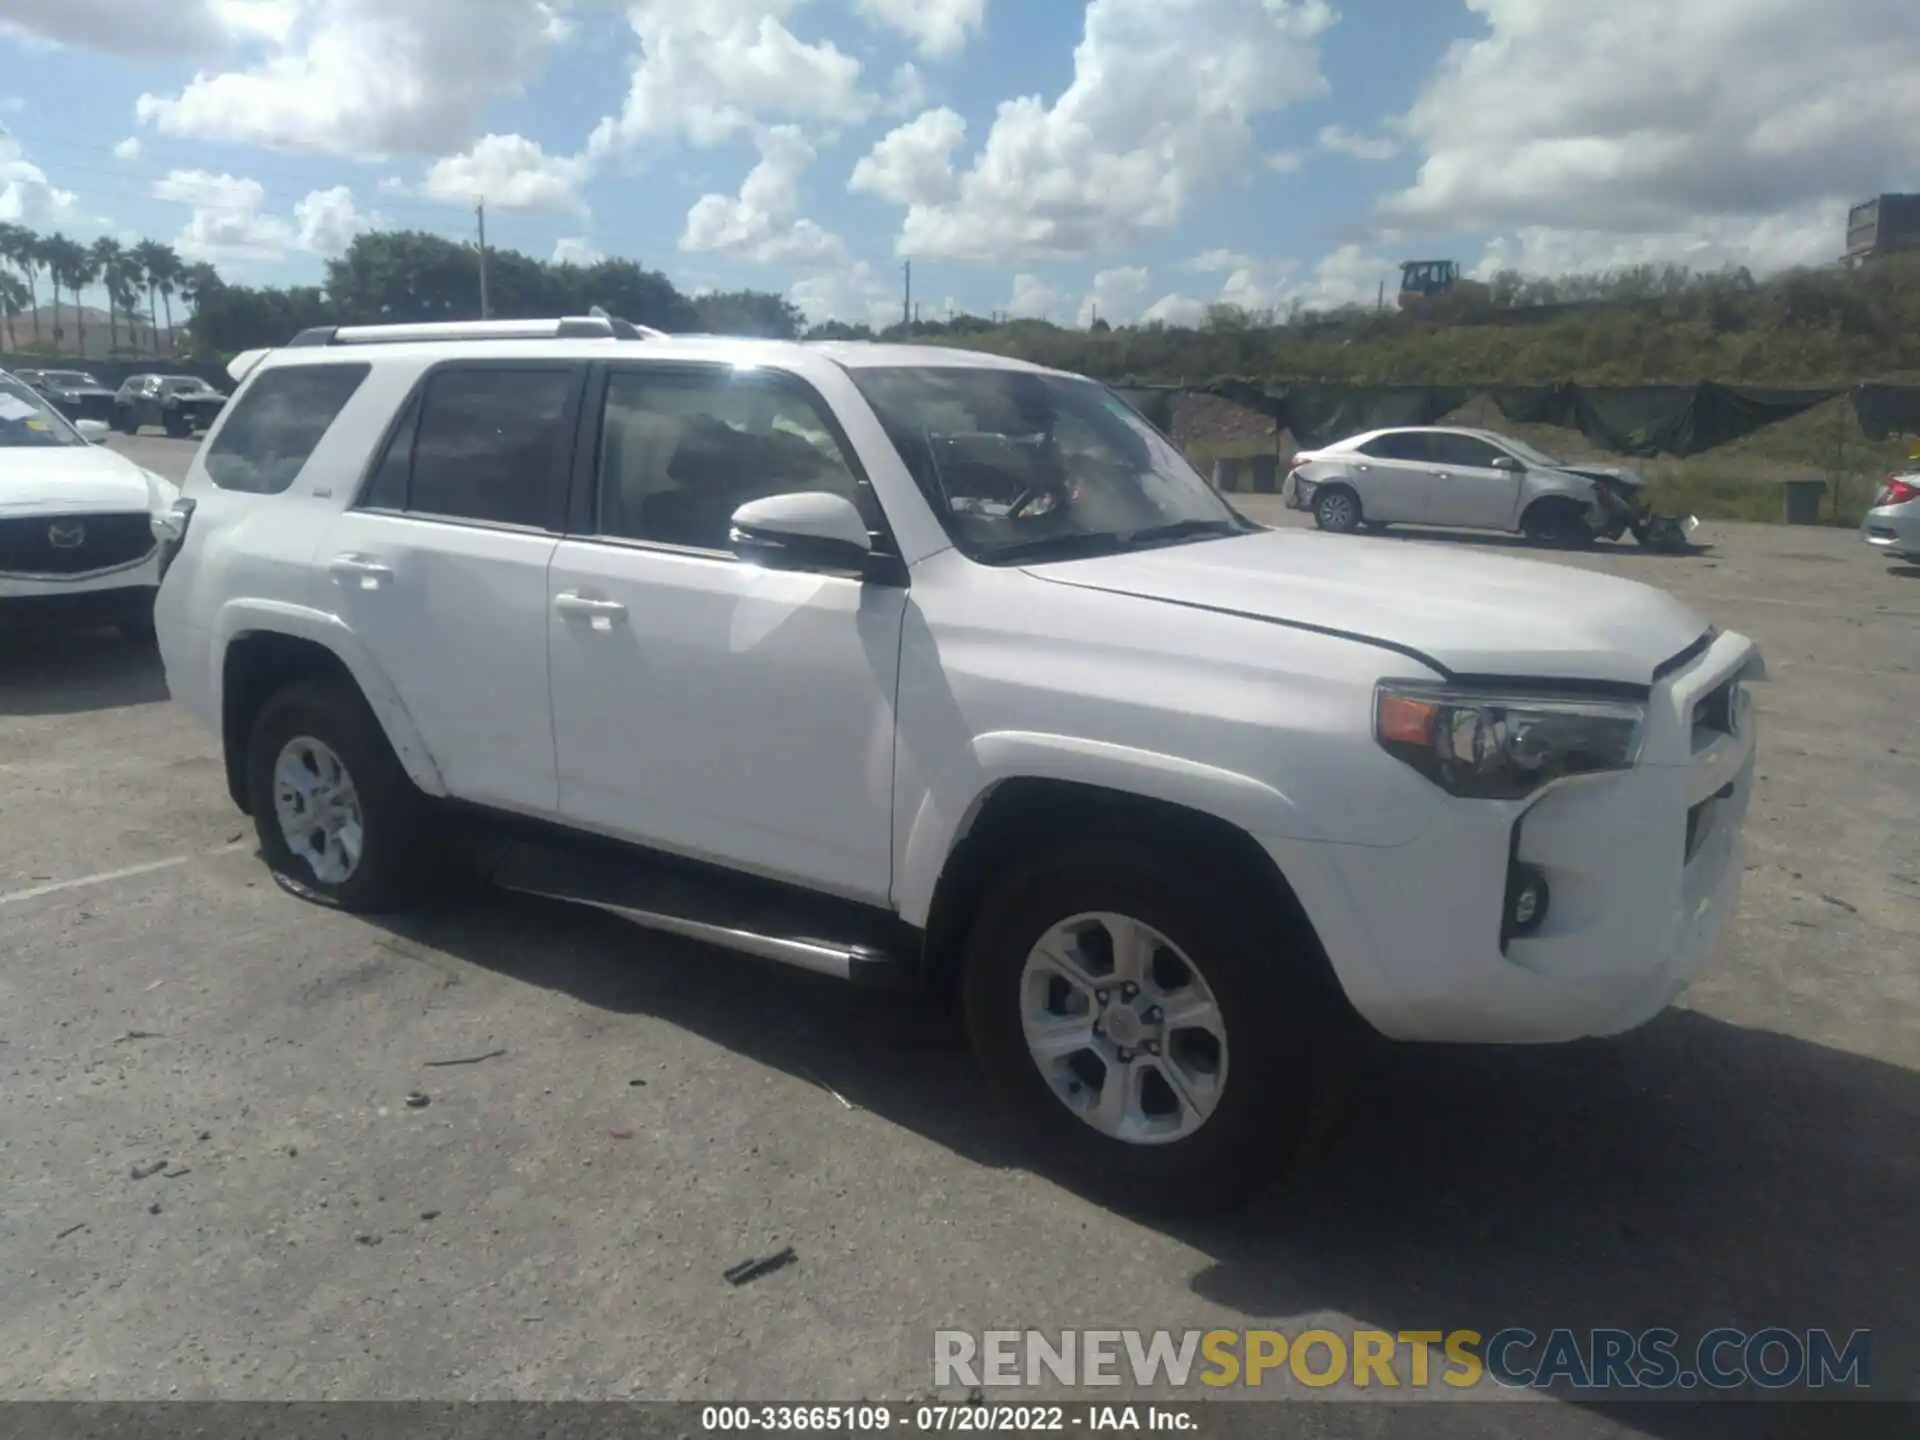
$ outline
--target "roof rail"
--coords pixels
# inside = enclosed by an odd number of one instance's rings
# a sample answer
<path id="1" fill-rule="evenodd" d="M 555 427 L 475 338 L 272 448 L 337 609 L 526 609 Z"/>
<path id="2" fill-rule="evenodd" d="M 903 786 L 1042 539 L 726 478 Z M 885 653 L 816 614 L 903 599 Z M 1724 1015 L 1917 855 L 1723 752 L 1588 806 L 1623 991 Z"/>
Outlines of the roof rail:
<path id="1" fill-rule="evenodd" d="M 463 340 L 580 339 L 606 338 L 630 340 L 664 338 L 664 332 L 630 323 L 599 311 L 590 315 L 540 319 L 517 319 L 378 325 L 312 327 L 298 333 L 288 343 L 290 348 Z"/>

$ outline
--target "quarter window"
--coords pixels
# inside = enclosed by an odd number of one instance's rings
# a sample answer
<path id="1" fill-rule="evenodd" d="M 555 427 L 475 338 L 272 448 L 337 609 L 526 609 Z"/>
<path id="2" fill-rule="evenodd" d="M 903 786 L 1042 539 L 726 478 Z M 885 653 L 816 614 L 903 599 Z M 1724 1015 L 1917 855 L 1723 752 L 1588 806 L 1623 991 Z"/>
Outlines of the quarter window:
<path id="1" fill-rule="evenodd" d="M 205 469 L 215 485 L 224 490 L 258 494 L 279 494 L 291 486 L 336 418 L 371 370 L 367 364 L 318 364 L 280 367 L 263 373 L 248 387 L 208 448 Z"/>
<path id="2" fill-rule="evenodd" d="M 1426 461 L 1431 455 L 1429 444 L 1431 438 L 1421 432 L 1392 432 L 1378 437 L 1357 448 L 1359 453 L 1373 458 L 1408 461 Z"/>

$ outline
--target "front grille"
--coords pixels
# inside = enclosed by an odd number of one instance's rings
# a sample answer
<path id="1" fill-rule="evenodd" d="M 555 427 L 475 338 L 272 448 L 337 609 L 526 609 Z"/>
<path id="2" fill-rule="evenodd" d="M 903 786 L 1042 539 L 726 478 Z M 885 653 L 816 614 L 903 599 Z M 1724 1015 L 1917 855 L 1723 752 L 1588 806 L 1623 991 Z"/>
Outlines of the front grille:
<path id="1" fill-rule="evenodd" d="M 156 547 L 148 513 L 142 512 L 71 515 L 40 515 L 0 519 L 0 572 L 18 575 L 71 576 L 120 567 L 141 560 Z"/>

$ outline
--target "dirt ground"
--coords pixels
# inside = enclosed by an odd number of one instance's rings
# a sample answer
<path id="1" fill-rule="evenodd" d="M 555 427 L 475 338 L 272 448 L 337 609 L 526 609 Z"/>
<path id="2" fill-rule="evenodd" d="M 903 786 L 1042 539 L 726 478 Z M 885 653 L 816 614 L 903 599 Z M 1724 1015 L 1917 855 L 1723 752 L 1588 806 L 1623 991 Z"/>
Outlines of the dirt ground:
<path id="1" fill-rule="evenodd" d="M 1209 1226 L 1145 1226 L 1088 1203 L 1007 1145 L 954 1029 L 909 1006 L 546 902 L 480 893 L 400 923 L 376 924 L 304 906 L 270 883 L 224 790 L 216 744 L 169 704 L 156 662 L 103 635 L 0 651 L 0 1398 L 898 1398 L 928 1394 L 934 1328 L 1364 1326 L 1389 1330 L 1574 1326 L 1873 1328 L 1877 1375 L 1911 1377 L 1920 1321 L 1920 570 L 1890 566 L 1843 531 L 1709 525 L 1701 555 L 1659 559 L 1625 547 L 1567 561 L 1664 585 L 1764 646 L 1760 777 L 1740 912 L 1699 983 L 1669 1015 L 1623 1039 L 1538 1051 L 1376 1047 L 1334 1131 L 1290 1183 L 1241 1219 Z M 1548 1403 L 1431 1409 L 1412 1433 L 1702 1436 L 1750 1433 L 1712 1404 L 1661 1410 Z M 1364 1403 L 1291 1412 L 1300 1433 L 1381 1434 Z M 798 1263 L 736 1290 L 721 1271 L 788 1244 Z M 186 446 L 149 438 L 125 443 L 155 468 L 181 468 Z"/>

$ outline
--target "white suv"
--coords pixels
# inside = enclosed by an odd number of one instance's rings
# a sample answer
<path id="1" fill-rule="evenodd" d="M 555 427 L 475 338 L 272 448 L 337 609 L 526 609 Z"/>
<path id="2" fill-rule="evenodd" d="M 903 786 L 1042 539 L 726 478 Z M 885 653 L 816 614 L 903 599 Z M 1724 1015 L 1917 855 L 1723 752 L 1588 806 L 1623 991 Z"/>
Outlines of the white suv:
<path id="1" fill-rule="evenodd" d="M 1641 1025 L 1680 992 L 1734 904 L 1755 744 L 1743 678 L 1757 651 L 1658 590 L 1611 577 L 1473 552 L 1266 530 L 1239 517 L 1135 411 L 1090 380 L 961 350 L 662 336 L 598 316 L 558 321 L 315 331 L 259 356 L 194 463 L 168 528 L 176 551 L 156 608 L 171 691 L 224 739 L 228 783 L 281 883 L 322 903 L 372 911 L 414 895 L 451 829 L 478 840 L 489 879 L 855 981 L 909 980 L 961 1003 L 985 1067 L 1056 1151 L 1133 1203 L 1192 1210 L 1243 1197 L 1297 1147 L 1331 1044 L 1354 1015 L 1390 1038 L 1547 1043 Z"/>

